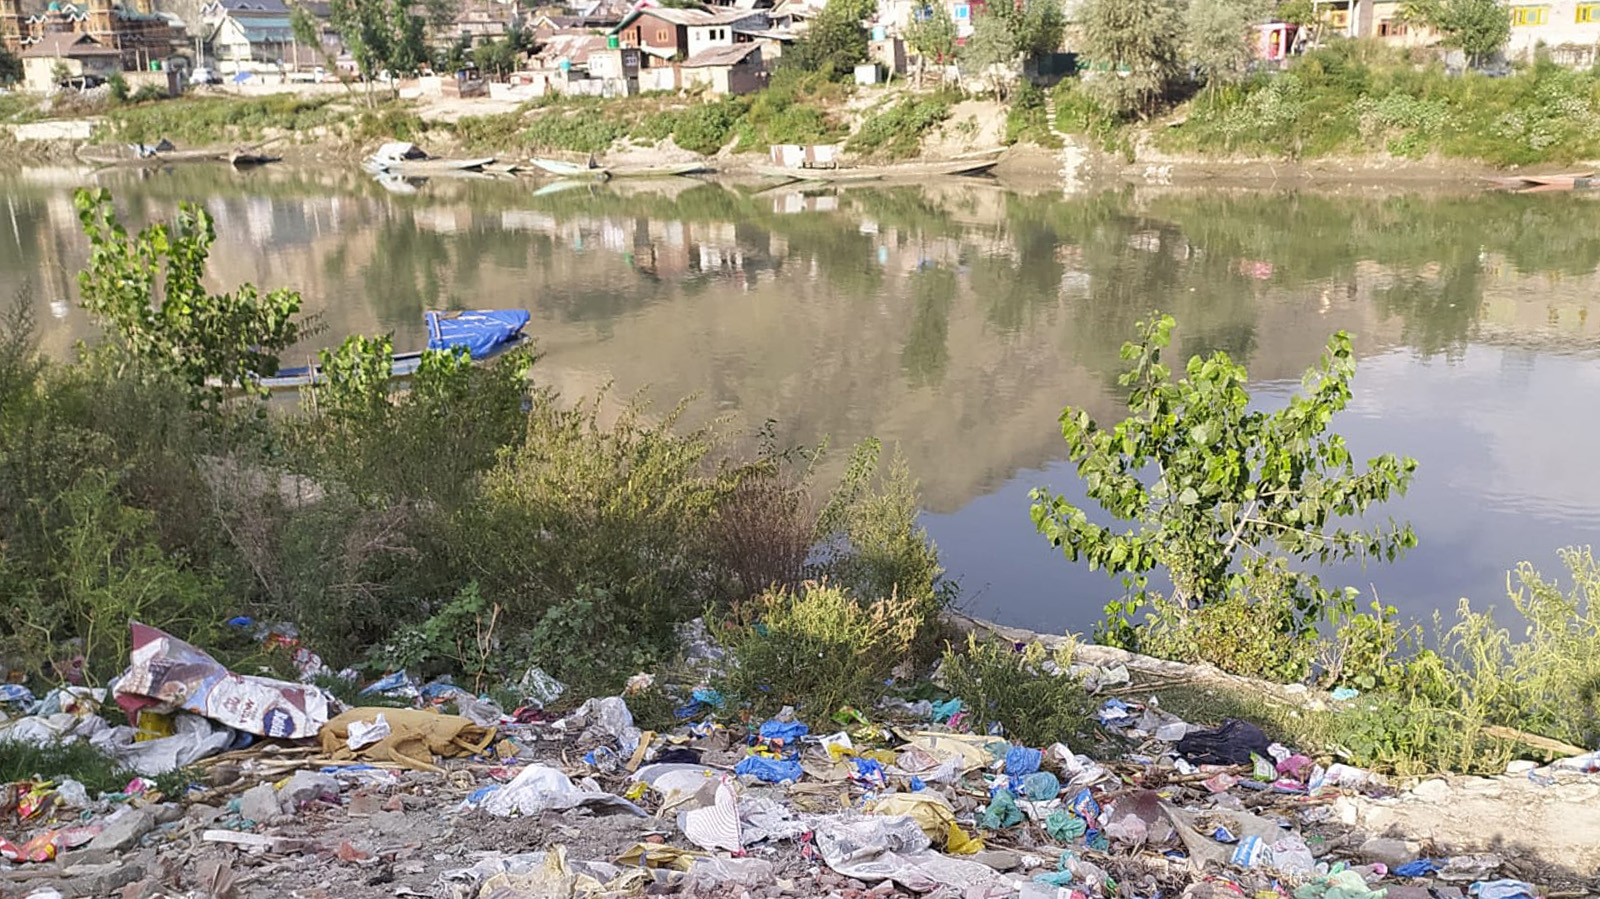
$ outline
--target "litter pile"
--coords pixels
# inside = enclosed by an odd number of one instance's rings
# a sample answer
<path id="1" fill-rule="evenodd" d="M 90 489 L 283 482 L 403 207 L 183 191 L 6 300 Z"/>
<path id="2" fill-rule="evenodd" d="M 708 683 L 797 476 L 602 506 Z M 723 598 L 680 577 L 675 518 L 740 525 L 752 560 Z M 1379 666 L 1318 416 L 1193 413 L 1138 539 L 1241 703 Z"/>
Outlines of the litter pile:
<path id="1" fill-rule="evenodd" d="M 85 740 L 140 774 L 121 791 L 94 796 L 76 781 L 41 779 L 8 785 L 0 828 L 0 896 L 433 897 L 444 899 L 650 895 L 1080 899 L 1172 896 L 1319 899 L 1531 899 L 1546 895 L 1555 870 L 1514 852 L 1473 852 L 1369 829 L 1377 811 L 1427 801 L 1368 772 L 1279 746 L 1246 720 L 1195 727 L 1148 701 L 1106 698 L 1094 737 L 1080 746 L 1015 744 L 953 700 L 888 703 L 869 714 L 846 707 L 826 720 L 803 720 L 789 709 L 768 720 L 749 720 L 705 684 L 689 685 L 677 726 L 660 733 L 636 727 L 626 695 L 591 698 L 556 715 L 564 688 L 535 667 L 515 687 L 524 702 L 511 711 L 447 682 L 422 684 L 398 672 L 365 688 L 374 705 L 345 708 L 312 686 L 230 673 L 203 652 L 154 629 L 135 625 L 131 667 L 108 691 L 60 687 L 39 700 L 13 684 L 0 697 L 13 716 L 0 723 L 0 740 L 33 743 Z M 1530 789 L 1600 793 L 1600 753 L 1507 776 Z M 104 717 L 109 697 L 134 723 L 112 727 Z M 1095 671 L 1089 681 L 1126 686 L 1127 672 Z M 181 786 L 162 796 L 154 780 L 181 769 Z M 306 652 L 298 658 L 306 677 L 326 671 Z"/>

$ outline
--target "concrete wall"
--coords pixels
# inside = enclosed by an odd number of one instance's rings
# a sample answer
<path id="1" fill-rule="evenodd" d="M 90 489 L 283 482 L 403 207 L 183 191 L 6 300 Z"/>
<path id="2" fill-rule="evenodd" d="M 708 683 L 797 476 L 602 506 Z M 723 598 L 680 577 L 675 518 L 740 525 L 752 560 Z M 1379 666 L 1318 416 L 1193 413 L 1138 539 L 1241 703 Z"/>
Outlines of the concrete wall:
<path id="1" fill-rule="evenodd" d="M 1553 55 L 1570 64 L 1585 64 L 1593 59 L 1596 44 L 1600 42 L 1600 4 L 1570 0 L 1554 0 L 1546 3 L 1510 3 L 1513 22 L 1506 56 L 1513 58 L 1531 58 L 1536 47 L 1541 42 L 1553 51 Z M 1579 21 L 1584 17 L 1591 21 Z"/>

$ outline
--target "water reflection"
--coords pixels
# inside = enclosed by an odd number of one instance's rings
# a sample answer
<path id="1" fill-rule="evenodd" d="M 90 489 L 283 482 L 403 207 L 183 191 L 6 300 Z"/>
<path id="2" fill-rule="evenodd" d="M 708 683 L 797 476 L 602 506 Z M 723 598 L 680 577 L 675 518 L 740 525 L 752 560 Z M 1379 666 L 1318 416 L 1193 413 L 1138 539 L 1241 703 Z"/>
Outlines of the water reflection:
<path id="1" fill-rule="evenodd" d="M 611 381 L 623 396 L 645 386 L 661 401 L 698 393 L 701 417 L 728 414 L 745 431 L 774 416 L 785 441 L 850 441 L 871 433 L 899 443 L 923 483 L 931 527 L 980 610 L 1039 627 L 1086 626 L 1111 588 L 1103 578 L 1069 567 L 1031 535 L 1024 492 L 1040 483 L 1071 492 L 1055 418 L 1066 402 L 1113 415 L 1118 348 L 1138 319 L 1157 307 L 1178 316 L 1181 354 L 1223 349 L 1245 360 L 1268 394 L 1283 395 L 1337 327 L 1354 331 L 1362 361 L 1357 400 L 1344 425 L 1357 452 L 1407 451 L 1423 461 L 1415 492 L 1397 512 L 1415 520 L 1424 545 L 1399 568 L 1352 577 L 1414 613 L 1449 604 L 1460 594 L 1496 598 L 1510 563 L 1593 537 L 1600 496 L 1587 466 L 1600 336 L 1588 319 L 1600 281 L 1600 205 L 1575 195 L 1365 195 L 1117 190 L 1070 198 L 1012 193 L 980 182 L 779 192 L 693 181 L 587 186 L 538 196 L 522 183 L 432 182 L 406 197 L 348 171 L 188 167 L 152 173 L 31 170 L 4 176 L 9 233 L 0 239 L 0 294 L 31 281 L 47 351 L 63 354 L 90 329 L 68 301 L 87 248 L 77 230 L 69 189 L 80 182 L 109 185 L 131 219 L 169 214 L 177 200 L 201 200 L 218 220 L 213 282 L 297 286 L 328 328 L 293 354 L 308 354 L 351 333 L 392 331 L 401 348 L 422 343 L 421 311 L 438 307 L 519 306 L 532 311 L 544 378 L 568 392 L 590 392 Z"/>

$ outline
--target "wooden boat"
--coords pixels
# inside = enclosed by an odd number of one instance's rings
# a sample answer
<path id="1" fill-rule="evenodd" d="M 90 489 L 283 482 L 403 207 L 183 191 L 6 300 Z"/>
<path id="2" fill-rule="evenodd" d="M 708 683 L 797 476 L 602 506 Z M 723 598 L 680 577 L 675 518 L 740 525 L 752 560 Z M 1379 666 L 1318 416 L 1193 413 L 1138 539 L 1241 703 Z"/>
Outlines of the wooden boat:
<path id="1" fill-rule="evenodd" d="M 993 168 L 999 160 L 992 158 L 927 163 L 911 163 L 881 166 L 859 166 L 832 168 L 792 168 L 763 165 L 752 167 L 755 172 L 762 175 L 783 178 L 790 181 L 844 182 L 982 175 Z"/>
<path id="2" fill-rule="evenodd" d="M 1600 188 L 1600 181 L 1595 180 L 1593 171 L 1545 175 L 1530 175 L 1495 177 L 1486 179 L 1497 189 L 1518 193 L 1533 193 L 1584 190 Z"/>
<path id="3" fill-rule="evenodd" d="M 154 167 L 183 163 L 226 161 L 230 159 L 230 151 L 218 149 L 178 150 L 163 150 L 131 147 L 127 154 L 99 153 L 91 152 L 80 154 L 79 158 L 86 162 L 106 166 Z"/>
<path id="4" fill-rule="evenodd" d="M 606 180 L 611 176 L 608 169 L 594 165 L 592 160 L 587 164 L 580 164 L 554 159 L 533 157 L 529 160 L 534 166 L 549 174 L 564 178 Z"/>
<path id="5" fill-rule="evenodd" d="M 424 312 L 429 332 L 427 350 L 465 349 L 474 362 L 483 361 L 499 355 L 520 344 L 523 339 L 523 330 L 531 317 L 526 310 L 470 310 L 457 312 Z M 314 363 L 299 367 L 283 368 L 272 376 L 257 378 L 257 384 L 270 390 L 296 389 L 320 383 L 323 377 L 320 365 Z M 390 366 L 390 378 L 401 378 L 413 375 L 419 369 L 425 350 L 393 354 Z"/>
<path id="6" fill-rule="evenodd" d="M 425 176 L 447 172 L 478 171 L 495 162 L 495 157 L 458 159 L 431 157 L 414 144 L 407 142 L 393 141 L 384 144 L 372 155 L 363 162 L 363 168 L 370 173 L 392 173 L 405 176 Z"/>
<path id="7" fill-rule="evenodd" d="M 669 165 L 651 165 L 611 166 L 607 170 L 611 179 L 636 178 L 658 178 L 710 173 L 714 170 L 702 161 Z"/>
<path id="8" fill-rule="evenodd" d="M 242 149 L 237 149 L 228 158 L 229 163 L 236 168 L 252 167 L 280 161 L 281 157 L 267 155 Z"/>

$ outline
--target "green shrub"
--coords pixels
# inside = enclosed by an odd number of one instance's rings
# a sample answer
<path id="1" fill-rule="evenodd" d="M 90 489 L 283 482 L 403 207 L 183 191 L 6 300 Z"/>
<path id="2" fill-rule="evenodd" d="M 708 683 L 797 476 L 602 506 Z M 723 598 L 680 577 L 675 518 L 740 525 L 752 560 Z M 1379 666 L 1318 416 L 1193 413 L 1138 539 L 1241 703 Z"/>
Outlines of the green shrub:
<path id="1" fill-rule="evenodd" d="M 845 144 L 851 152 L 873 155 L 879 155 L 894 159 L 912 157 L 920 152 L 922 139 L 926 134 L 949 118 L 952 106 L 957 98 L 946 91 L 928 95 L 907 97 L 867 118 Z"/>
<path id="2" fill-rule="evenodd" d="M 60 782 L 62 778 L 71 778 L 82 783 L 91 798 L 100 793 L 121 791 L 135 775 L 109 756 L 103 754 L 85 742 L 35 744 L 31 742 L 0 740 L 0 777 L 7 784 L 38 779 Z"/>
<path id="3" fill-rule="evenodd" d="M 923 622 L 913 601 L 892 597 L 867 601 L 857 600 L 847 589 L 822 582 L 808 582 L 796 590 L 776 590 L 734 606 L 730 617 L 717 632 L 735 661 L 726 681 L 726 690 L 764 716 L 788 704 L 817 717 L 827 717 L 846 705 L 870 709 L 885 692 L 885 682 L 905 659 Z"/>
<path id="4" fill-rule="evenodd" d="M 110 123 L 109 135 L 113 140 L 146 143 L 155 143 L 164 137 L 178 143 L 206 144 L 260 137 L 266 127 L 299 132 L 341 120 L 331 97 L 303 97 L 292 94 L 279 94 L 261 98 L 185 97 L 166 103 L 126 106 L 110 110 L 106 115 Z"/>
<path id="5" fill-rule="evenodd" d="M 555 110 L 536 116 L 521 133 L 524 145 L 537 149 L 550 149 L 584 153 L 604 153 L 615 141 L 628 136 L 629 124 L 619 116 L 580 110 L 573 111 Z"/>
<path id="6" fill-rule="evenodd" d="M 1039 748 L 1059 741 L 1078 747 L 1092 728 L 1094 712 L 1098 705 L 1079 679 L 1065 672 L 1071 661 L 1071 649 L 1051 655 L 1039 642 L 1017 649 L 1008 644 L 980 641 L 970 635 L 964 652 L 947 649 L 940 671 L 947 689 L 971 711 L 973 729 L 983 733 L 992 722 L 1000 724 L 1008 740 Z"/>
<path id="7" fill-rule="evenodd" d="M 1030 83 L 1024 83 L 1012 96 L 1007 112 L 1005 136 L 1003 142 L 1008 145 L 1024 142 L 1047 148 L 1059 148 L 1062 142 L 1051 131 L 1049 126 L 1047 98 L 1044 91 Z"/>

